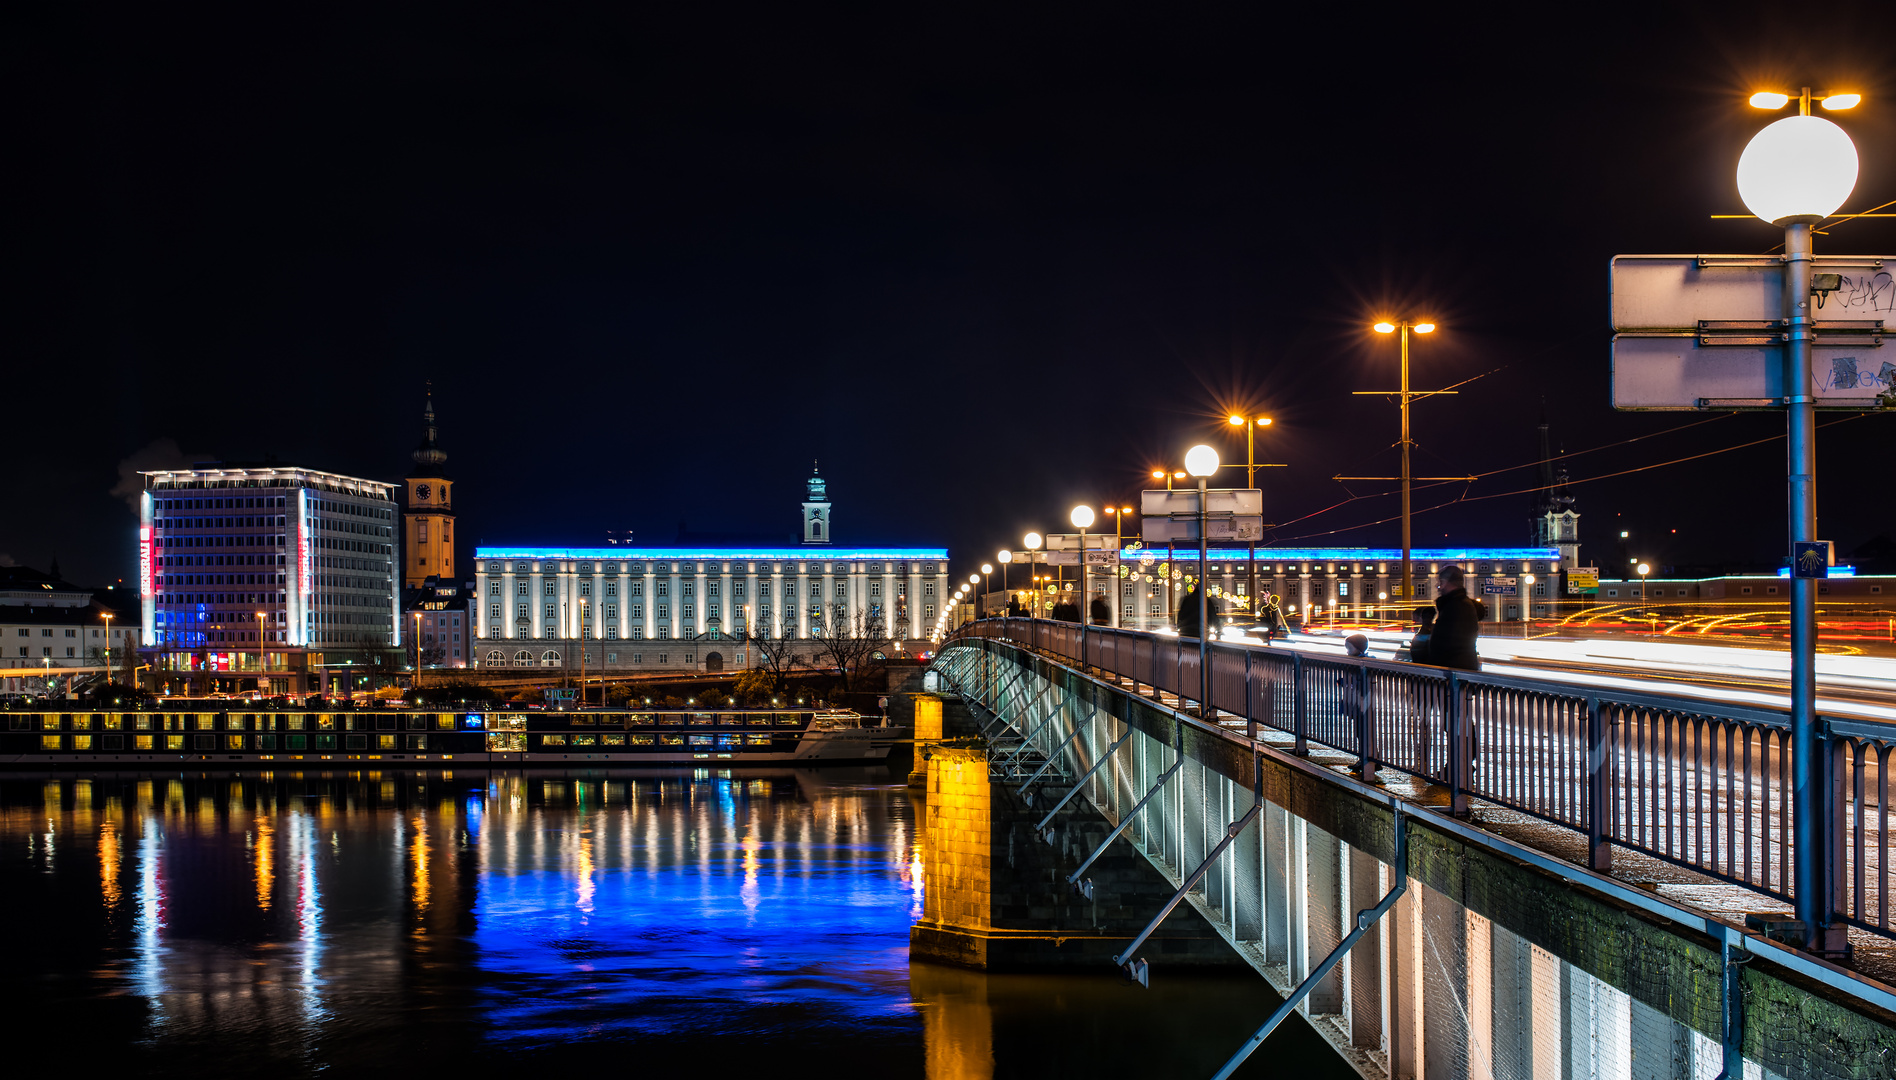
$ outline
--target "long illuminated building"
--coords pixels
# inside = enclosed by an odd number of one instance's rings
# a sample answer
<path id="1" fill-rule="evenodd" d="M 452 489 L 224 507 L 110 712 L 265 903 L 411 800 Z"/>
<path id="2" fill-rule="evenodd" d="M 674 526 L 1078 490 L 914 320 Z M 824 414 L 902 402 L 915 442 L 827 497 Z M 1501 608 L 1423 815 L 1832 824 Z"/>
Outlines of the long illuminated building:
<path id="1" fill-rule="evenodd" d="M 139 533 L 142 630 L 161 682 L 209 680 L 211 689 L 257 689 L 277 694 L 308 690 L 311 670 L 347 663 L 398 662 L 402 643 L 396 579 L 398 512 L 394 485 L 296 467 L 220 464 L 191 469 L 143 472 Z"/>

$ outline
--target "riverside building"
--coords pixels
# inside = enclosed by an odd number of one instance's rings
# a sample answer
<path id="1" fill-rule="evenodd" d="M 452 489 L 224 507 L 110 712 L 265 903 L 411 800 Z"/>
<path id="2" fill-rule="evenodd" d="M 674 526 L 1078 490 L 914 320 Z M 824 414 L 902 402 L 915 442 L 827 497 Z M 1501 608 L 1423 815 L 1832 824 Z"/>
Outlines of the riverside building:
<path id="1" fill-rule="evenodd" d="M 825 481 L 814 475 L 808 484 L 799 543 L 627 545 L 594 548 L 484 547 L 476 548 L 475 653 L 478 667 L 562 666 L 577 662 L 577 646 L 587 643 L 586 662 L 603 670 L 717 670 L 748 665 L 745 637 L 757 634 L 796 640 L 814 639 L 830 629 L 880 621 L 898 651 L 920 647 L 951 591 L 947 549 L 834 544 Z"/>
<path id="2" fill-rule="evenodd" d="M 331 668 L 399 664 L 403 642 L 397 581 L 399 512 L 394 485 L 292 466 L 222 463 L 190 469 L 145 471 L 139 525 L 141 636 L 161 689 L 303 693 Z"/>

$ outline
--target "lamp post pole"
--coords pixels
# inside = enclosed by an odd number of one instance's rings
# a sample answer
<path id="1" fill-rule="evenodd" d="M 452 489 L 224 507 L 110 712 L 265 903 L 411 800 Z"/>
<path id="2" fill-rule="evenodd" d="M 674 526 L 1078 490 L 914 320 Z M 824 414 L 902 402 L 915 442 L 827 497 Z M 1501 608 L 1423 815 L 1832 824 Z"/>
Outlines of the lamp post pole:
<path id="1" fill-rule="evenodd" d="M 1200 691 L 1200 717 L 1208 720 L 1211 716 L 1209 653 L 1209 607 L 1207 581 L 1208 546 L 1207 531 L 1207 480 L 1219 468 L 1218 455 L 1211 447 L 1200 445 L 1192 448 L 1186 455 L 1186 470 L 1198 478 L 1198 560 L 1196 589 L 1198 594 Z"/>
<path id="2" fill-rule="evenodd" d="M 1790 596 L 1791 648 L 1791 705 L 1796 862 L 1795 914 L 1805 923 L 1808 947 L 1820 948 L 1819 925 L 1829 923 L 1830 906 L 1824 870 L 1829 861 L 1821 839 L 1831 831 L 1821 827 L 1827 769 L 1819 739 L 1814 706 L 1817 578 L 1801 576 L 1793 559 Z M 1790 550 L 1796 553 L 1798 542 L 1817 539 L 1815 487 L 1816 458 L 1813 383 L 1811 367 L 1811 225 L 1801 220 L 1785 225 L 1785 261 L 1783 313 L 1785 319 L 1784 384 L 1787 397 L 1788 472 L 1787 485 Z M 1808 116 L 1808 91 L 1802 106 Z"/>
<path id="3" fill-rule="evenodd" d="M 111 649 L 110 622 L 113 617 L 111 613 L 102 613 L 101 617 L 105 623 L 105 648 L 104 653 L 107 678 L 107 687 L 113 684 L 113 676 L 111 660 Z"/>
<path id="4" fill-rule="evenodd" d="M 1008 582 L 1008 568 L 1012 559 L 1012 553 L 1008 550 L 1004 550 L 997 553 L 997 560 L 1001 565 L 1001 572 L 1003 576 L 1003 591 L 1010 603 L 1012 599 Z"/>
<path id="5" fill-rule="evenodd" d="M 1400 595 L 1413 598 L 1412 570 L 1411 501 L 1412 472 L 1411 457 L 1410 395 L 1409 323 L 1405 320 L 1400 326 L 1400 427 L 1401 488 L 1400 503 L 1401 524 Z"/>

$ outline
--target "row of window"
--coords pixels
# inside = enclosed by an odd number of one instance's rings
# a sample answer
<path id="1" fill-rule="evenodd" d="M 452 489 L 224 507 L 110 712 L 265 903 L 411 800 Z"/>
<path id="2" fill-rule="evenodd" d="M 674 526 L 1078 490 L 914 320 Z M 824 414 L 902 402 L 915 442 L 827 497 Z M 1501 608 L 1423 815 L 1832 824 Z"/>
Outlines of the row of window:
<path id="1" fill-rule="evenodd" d="M 254 750 L 268 752 L 278 751 L 337 750 L 339 737 L 333 734 L 243 735 L 173 735 L 131 735 L 131 750 L 144 751 L 156 750 L 202 752 Z M 124 750 L 126 737 L 122 735 L 41 735 L 40 748 L 44 751 Z M 427 750 L 427 735 L 343 735 L 341 750 Z"/>
<path id="2" fill-rule="evenodd" d="M 769 599 L 773 594 L 771 581 L 759 581 L 757 593 L 759 599 Z M 832 592 L 835 599 L 846 599 L 848 592 L 846 582 L 835 581 Z M 733 599 L 740 601 L 747 599 L 745 582 L 733 582 Z M 868 595 L 874 599 L 882 596 L 882 581 L 871 581 L 868 585 Z M 628 582 L 627 596 L 642 597 L 643 582 Z M 654 582 L 654 596 L 669 597 L 669 582 Z M 822 582 L 811 581 L 809 595 L 813 600 L 822 598 Z M 611 598 L 619 595 L 617 582 L 606 582 L 604 586 L 604 596 Z M 494 597 L 502 596 L 502 582 L 490 580 L 488 595 Z M 720 597 L 720 582 L 710 580 L 707 584 L 707 596 Z M 579 595 L 586 598 L 592 596 L 592 581 L 580 581 Z M 694 597 L 694 582 L 681 582 L 680 596 Z M 556 582 L 548 581 L 543 586 L 544 596 L 557 596 Z M 517 582 L 515 595 L 522 598 L 529 595 L 527 582 Z M 925 582 L 923 592 L 925 596 L 934 596 L 934 582 Z M 906 584 L 898 583 L 895 594 L 899 597 L 906 597 Z M 785 582 L 784 597 L 791 596 L 789 584 Z"/>
<path id="3" fill-rule="evenodd" d="M 769 734 L 749 734 L 689 735 L 664 732 L 655 733 L 550 734 L 533 736 L 541 749 L 563 749 L 567 747 L 614 746 L 653 746 L 735 747 L 744 745 L 766 747 L 773 745 L 773 736 Z"/>
<path id="4" fill-rule="evenodd" d="M 758 563 L 753 570 L 741 569 L 750 565 L 746 563 L 663 562 L 648 564 L 642 562 L 598 564 L 598 570 L 589 562 L 579 562 L 576 572 L 581 575 L 599 574 L 613 576 L 623 573 L 635 575 L 681 573 L 754 573 L 762 574 L 825 573 L 851 573 L 846 563 L 813 562 L 809 563 Z M 872 574 L 934 574 L 946 572 L 946 564 L 918 563 L 913 568 L 907 563 L 872 563 L 860 572 Z M 542 564 L 523 561 L 512 563 L 489 561 L 483 569 L 489 574 L 522 573 L 542 573 Z M 549 564 L 545 572 L 557 573 L 556 564 Z"/>

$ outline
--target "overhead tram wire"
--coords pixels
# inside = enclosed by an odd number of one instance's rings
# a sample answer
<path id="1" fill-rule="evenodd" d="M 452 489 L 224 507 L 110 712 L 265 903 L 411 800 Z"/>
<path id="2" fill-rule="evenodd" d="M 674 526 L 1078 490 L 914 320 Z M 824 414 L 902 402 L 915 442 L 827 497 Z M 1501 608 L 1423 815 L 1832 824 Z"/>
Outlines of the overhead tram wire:
<path id="1" fill-rule="evenodd" d="M 1473 474 L 1475 479 L 1479 479 L 1538 466 L 1551 462 L 1562 461 L 1592 453 L 1623 446 L 1729 418 L 1735 414 L 1727 413 L 1697 420 L 1670 428 L 1571 453 L 1566 453 L 1524 464 Z M 1316 517 L 1360 500 L 1382 497 L 1397 493 L 1392 490 L 1351 496 L 1330 506 L 1272 526 L 1274 530 Z M 1454 483 L 1467 483 L 1463 479 L 1419 485 L 1419 490 Z"/>
<path id="2" fill-rule="evenodd" d="M 1672 460 L 1582 479 L 1565 481 L 1565 486 L 1629 475 L 1782 440 L 1786 437 L 1781 434 Z M 1548 484 L 1505 492 L 1459 498 L 1411 512 L 1412 516 L 1457 505 L 1549 490 Z M 1399 515 L 1332 530 L 1289 537 L 1274 537 L 1272 542 L 1284 542 L 1338 534 L 1399 520 Z M 1818 425 L 1822 429 L 1861 419 L 1870 414 L 1860 413 Z"/>

